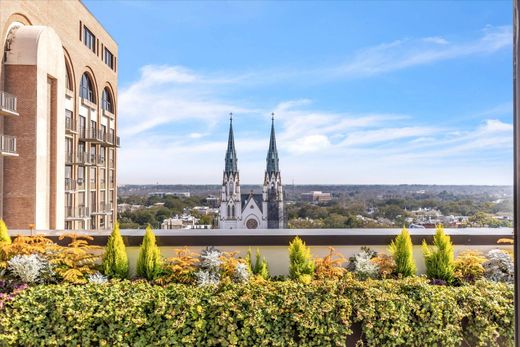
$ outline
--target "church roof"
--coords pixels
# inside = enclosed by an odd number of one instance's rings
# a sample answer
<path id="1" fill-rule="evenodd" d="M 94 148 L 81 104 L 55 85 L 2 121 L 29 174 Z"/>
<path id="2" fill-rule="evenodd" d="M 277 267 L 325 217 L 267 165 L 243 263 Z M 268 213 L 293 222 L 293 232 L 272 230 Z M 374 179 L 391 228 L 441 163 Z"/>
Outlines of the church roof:
<path id="1" fill-rule="evenodd" d="M 266 171 L 268 173 L 279 172 L 279 161 L 276 143 L 274 124 L 274 115 L 273 113 L 270 139 L 269 148 L 266 160 L 267 164 Z"/>
<path id="2" fill-rule="evenodd" d="M 256 194 L 251 192 L 252 193 L 241 194 L 241 199 L 242 205 L 241 207 L 243 212 L 245 210 L 244 209 L 247 205 L 249 203 L 250 199 L 253 199 L 259 208 L 262 213 L 263 205 L 263 196 L 260 192 Z"/>
<path id="3" fill-rule="evenodd" d="M 225 172 L 228 173 L 235 173 L 238 171 L 237 166 L 237 157 L 235 147 L 233 130 L 232 121 L 232 117 L 230 117 L 230 124 L 228 142 L 227 150 L 225 158 Z"/>

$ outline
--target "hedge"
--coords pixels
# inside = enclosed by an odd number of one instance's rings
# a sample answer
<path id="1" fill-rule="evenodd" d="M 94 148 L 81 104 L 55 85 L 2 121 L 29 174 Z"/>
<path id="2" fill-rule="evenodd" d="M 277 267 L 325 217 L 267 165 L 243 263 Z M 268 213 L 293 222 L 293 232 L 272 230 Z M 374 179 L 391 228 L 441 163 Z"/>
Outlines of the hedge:
<path id="1" fill-rule="evenodd" d="M 252 282 L 245 284 L 224 284 L 218 287 L 197 287 L 178 284 L 162 287 L 143 282 L 122 281 L 99 285 L 77 285 L 65 284 L 36 286 L 23 291 L 0 310 L 0 345 L 27 346 L 90 346 L 95 345 L 120 346 L 343 346 L 355 344 L 358 337 L 367 346 L 437 346 L 513 345 L 513 322 L 514 310 L 512 286 L 482 281 L 463 287 L 434 286 L 419 277 L 401 280 L 383 280 L 326 282 L 314 281 L 310 284 L 291 282 Z M 354 330 L 361 330 L 361 336 L 353 337 Z"/>

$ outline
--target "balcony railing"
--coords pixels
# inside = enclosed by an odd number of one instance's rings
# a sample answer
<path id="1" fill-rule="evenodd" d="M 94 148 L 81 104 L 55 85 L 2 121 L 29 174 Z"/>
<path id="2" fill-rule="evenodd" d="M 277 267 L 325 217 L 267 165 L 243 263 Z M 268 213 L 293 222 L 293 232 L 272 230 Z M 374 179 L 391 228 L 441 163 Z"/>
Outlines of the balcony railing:
<path id="1" fill-rule="evenodd" d="M 80 127 L 80 138 L 87 141 L 91 142 L 100 143 L 104 143 L 105 141 L 105 133 L 95 128 L 90 128 Z"/>
<path id="2" fill-rule="evenodd" d="M 111 214 L 112 212 L 112 204 L 108 203 L 101 202 L 99 206 L 100 207 L 94 207 L 95 211 L 91 214 L 96 215 Z"/>
<path id="3" fill-rule="evenodd" d="M 76 191 L 78 187 L 77 186 L 77 181 L 70 178 L 65 178 L 65 191 L 70 192 Z"/>
<path id="4" fill-rule="evenodd" d="M 88 207 L 84 206 L 72 207 L 69 206 L 65 207 L 65 216 L 67 220 L 78 220 L 89 219 L 90 215 Z"/>
<path id="5" fill-rule="evenodd" d="M 82 152 L 78 152 L 76 157 L 76 161 L 75 163 L 79 165 L 91 165 L 92 162 L 90 156 L 88 152 L 84 151 Z"/>
<path id="6" fill-rule="evenodd" d="M 72 153 L 68 152 L 66 152 L 65 155 L 65 160 L 66 164 L 74 164 L 74 162 L 73 158 L 74 158 Z"/>
<path id="7" fill-rule="evenodd" d="M 19 116 L 19 113 L 17 111 L 17 100 L 16 96 L 10 94 L 2 91 L 0 91 L 0 115 L 9 116 Z"/>
<path id="8" fill-rule="evenodd" d="M 67 133 L 77 133 L 77 125 L 71 117 L 66 116 L 65 119 L 65 128 Z"/>
<path id="9" fill-rule="evenodd" d="M 120 138 L 119 136 L 115 136 L 115 134 L 111 133 L 107 133 L 106 136 L 106 144 L 112 147 L 120 147 Z"/>
<path id="10" fill-rule="evenodd" d="M 16 136 L 2 135 L 0 137 L 0 154 L 6 156 L 17 156 L 16 147 Z"/>

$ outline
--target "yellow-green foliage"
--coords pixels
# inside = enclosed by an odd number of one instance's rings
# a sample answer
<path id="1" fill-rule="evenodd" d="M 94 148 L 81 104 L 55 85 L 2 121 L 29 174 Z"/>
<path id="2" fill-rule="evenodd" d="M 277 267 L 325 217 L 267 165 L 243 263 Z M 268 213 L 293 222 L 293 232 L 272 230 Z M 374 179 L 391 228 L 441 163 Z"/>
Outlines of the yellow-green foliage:
<path id="1" fill-rule="evenodd" d="M 23 255 L 38 254 L 45 257 L 49 254 L 53 254 L 58 246 L 51 240 L 40 235 L 26 236 L 19 235 L 9 244 L 0 244 L 0 268 L 5 268 L 8 260 L 17 255 Z"/>
<path id="2" fill-rule="evenodd" d="M 246 263 L 246 260 L 237 258 L 238 252 L 222 252 L 220 258 L 221 262 L 220 269 L 222 279 L 232 279 L 235 275 L 238 263 Z"/>
<path id="3" fill-rule="evenodd" d="M 346 262 L 346 258 L 340 253 L 336 252 L 333 247 L 329 247 L 329 254 L 322 258 L 315 258 L 315 275 L 316 279 L 322 280 L 327 279 L 337 280 L 343 277 L 347 271 L 342 265 Z"/>
<path id="4" fill-rule="evenodd" d="M 9 245 L 13 242 L 12 241 L 9 235 L 7 227 L 3 219 L 0 219 L 0 245 Z"/>
<path id="5" fill-rule="evenodd" d="M 307 283 L 311 282 L 314 271 L 314 262 L 311 255 L 310 248 L 306 246 L 304 242 L 297 236 L 293 240 L 289 245 L 289 261 L 290 259 L 289 275 L 291 279 Z"/>
<path id="6" fill-rule="evenodd" d="M 416 274 L 416 265 L 413 256 L 413 246 L 410 235 L 407 229 L 403 228 L 401 232 L 391 243 L 389 248 L 395 262 L 395 273 L 404 277 L 412 276 Z"/>
<path id="7" fill-rule="evenodd" d="M 263 281 L 240 284 L 228 283 L 219 287 L 199 287 L 174 284 L 163 287 L 144 282 L 119 281 L 100 286 L 93 284 L 78 286 L 67 284 L 36 286 L 17 294 L 12 300 L 6 301 L 0 315 L 0 346 L 148 346 L 152 345 L 177 346 L 341 346 L 351 345 L 368 346 L 514 346 L 514 293 L 512 285 L 478 280 L 474 285 L 457 287 L 428 285 L 423 278 L 412 277 L 399 280 L 384 280 L 316 282 L 306 285 L 294 281 L 276 282 Z M 353 327 L 360 329 L 362 334 L 353 334 Z"/>
<path id="8" fill-rule="evenodd" d="M 483 277 L 485 270 L 482 264 L 487 260 L 485 256 L 480 252 L 475 250 L 466 250 L 461 252 L 455 260 L 454 265 L 454 277 L 460 282 L 472 282 Z"/>
<path id="9" fill-rule="evenodd" d="M 266 280 L 270 277 L 268 264 L 265 257 L 261 257 L 259 249 L 257 247 L 255 261 L 253 262 L 251 255 L 251 249 L 249 249 L 245 260 L 251 273 L 257 277 Z"/>
<path id="10" fill-rule="evenodd" d="M 119 229 L 119 223 L 116 223 L 105 247 L 102 263 L 102 269 L 105 275 L 109 277 L 124 279 L 128 277 L 129 262 L 124 242 Z"/>
<path id="11" fill-rule="evenodd" d="M 66 248 L 56 245 L 55 251 L 48 255 L 50 262 L 54 265 L 53 269 L 63 281 L 77 284 L 86 283 L 88 280 L 88 275 L 93 274 L 96 270 L 100 256 L 94 253 L 101 247 L 90 245 L 87 242 L 93 240 L 92 236 L 75 234 L 66 234 L 59 237 L 60 241 L 66 238 L 72 239 Z"/>
<path id="12" fill-rule="evenodd" d="M 193 253 L 186 247 L 174 250 L 176 254 L 174 257 L 168 258 L 164 261 L 163 268 L 164 274 L 156 281 L 161 284 L 175 283 L 192 284 L 194 281 L 194 273 L 196 272 L 199 261 L 197 254 Z"/>
<path id="13" fill-rule="evenodd" d="M 375 257 L 369 260 L 378 266 L 379 270 L 379 277 L 383 279 L 389 278 L 392 274 L 396 273 L 396 264 L 393 257 L 386 254 L 379 253 L 376 257 Z"/>
<path id="14" fill-rule="evenodd" d="M 138 258 L 136 271 L 138 276 L 151 280 L 156 279 L 160 274 L 162 270 L 162 261 L 159 248 L 156 243 L 156 239 L 154 234 L 149 224 L 144 235 L 143 241 L 140 247 Z"/>
<path id="15" fill-rule="evenodd" d="M 424 239 L 422 245 L 426 268 L 426 273 L 429 278 L 435 280 L 441 280 L 449 283 L 453 281 L 454 277 L 454 249 L 449 236 L 445 234 L 444 229 L 441 225 L 437 225 L 436 232 L 434 236 L 433 247 L 428 246 Z"/>

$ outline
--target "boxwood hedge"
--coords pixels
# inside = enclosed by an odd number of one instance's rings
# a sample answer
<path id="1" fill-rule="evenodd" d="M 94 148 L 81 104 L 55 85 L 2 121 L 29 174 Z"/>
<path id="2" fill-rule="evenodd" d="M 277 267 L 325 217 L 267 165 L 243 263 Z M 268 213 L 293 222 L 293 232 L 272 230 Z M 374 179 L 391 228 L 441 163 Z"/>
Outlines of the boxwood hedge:
<path id="1" fill-rule="evenodd" d="M 254 282 L 246 284 L 224 284 L 218 287 L 202 288 L 184 285 L 156 286 L 143 282 L 122 281 L 99 285 L 78 286 L 67 284 L 35 286 L 19 294 L 0 311 L 0 345 L 27 346 L 89 346 L 94 345 L 127 346 L 337 346 L 360 344 L 371 346 L 438 346 L 513 345 L 513 288 L 508 285 L 484 282 L 462 287 L 435 286 L 427 284 L 424 279 L 413 278 L 402 280 L 321 282 L 315 281 L 307 285 L 291 281 L 283 282 Z"/>

